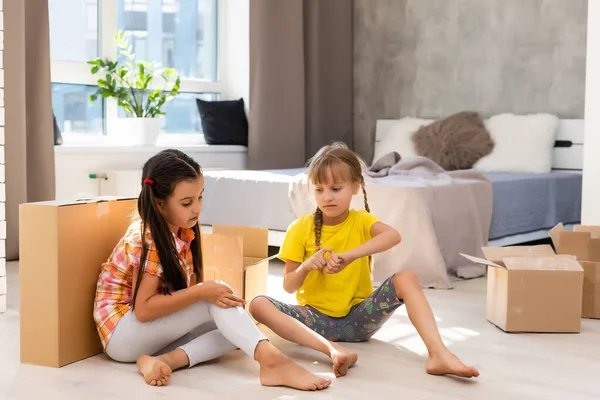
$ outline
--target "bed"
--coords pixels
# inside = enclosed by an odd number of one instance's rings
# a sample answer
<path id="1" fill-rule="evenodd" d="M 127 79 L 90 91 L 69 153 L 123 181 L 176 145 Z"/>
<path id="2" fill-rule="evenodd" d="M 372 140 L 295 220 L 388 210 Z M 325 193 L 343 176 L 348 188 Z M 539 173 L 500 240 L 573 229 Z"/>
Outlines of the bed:
<path id="1" fill-rule="evenodd" d="M 560 120 L 557 131 L 552 163 L 553 169 L 550 173 L 519 173 L 483 172 L 487 179 L 491 182 L 493 195 L 492 213 L 487 244 L 493 246 L 511 245 L 548 238 L 548 229 L 560 222 L 568 226 L 579 222 L 581 211 L 583 120 Z M 297 217 L 290 201 L 291 186 L 304 172 L 303 168 L 276 170 L 206 171 L 204 207 L 202 213 L 202 223 L 209 226 L 218 223 L 269 227 L 269 245 L 277 247 L 281 244 L 286 228 Z M 375 147 L 386 136 L 395 120 L 379 120 L 377 124 Z M 435 282 L 429 287 L 449 287 L 449 282 Z"/>

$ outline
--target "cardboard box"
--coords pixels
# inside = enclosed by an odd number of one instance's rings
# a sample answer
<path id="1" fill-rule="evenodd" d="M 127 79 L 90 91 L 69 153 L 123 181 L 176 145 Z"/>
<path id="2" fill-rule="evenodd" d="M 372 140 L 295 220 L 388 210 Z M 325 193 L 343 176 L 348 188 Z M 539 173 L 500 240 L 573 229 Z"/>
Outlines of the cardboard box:
<path id="1" fill-rule="evenodd" d="M 549 231 L 552 240 L 558 254 L 574 255 L 578 260 L 584 271 L 584 276 L 582 300 L 582 317 L 600 319 L 600 226 L 595 226 L 575 225 L 572 231 L 565 231 L 563 224 L 559 224 Z"/>
<path id="2" fill-rule="evenodd" d="M 463 255 L 470 260 L 488 266 L 487 285 L 486 319 L 506 332 L 539 332 L 576 333 L 580 332 L 581 324 L 583 269 L 573 256 L 556 255 L 549 244 L 539 246 L 522 246 L 482 248 L 486 259 Z"/>
<path id="3" fill-rule="evenodd" d="M 92 314 L 96 286 L 102 263 L 106 261 L 129 225 L 137 203 L 136 199 L 110 198 L 98 198 L 84 201 L 62 202 L 56 201 L 21 204 L 19 208 L 20 276 L 20 358 L 22 363 L 60 367 L 103 352 Z"/>
<path id="4" fill-rule="evenodd" d="M 252 299 L 257 296 L 266 294 L 267 288 L 269 258 L 268 253 L 268 229 L 264 228 L 223 225 L 213 225 L 211 234 L 202 234 L 203 272 L 203 280 L 223 280 L 230 284 L 236 293 L 246 300 L 246 307 L 247 311 Z"/>

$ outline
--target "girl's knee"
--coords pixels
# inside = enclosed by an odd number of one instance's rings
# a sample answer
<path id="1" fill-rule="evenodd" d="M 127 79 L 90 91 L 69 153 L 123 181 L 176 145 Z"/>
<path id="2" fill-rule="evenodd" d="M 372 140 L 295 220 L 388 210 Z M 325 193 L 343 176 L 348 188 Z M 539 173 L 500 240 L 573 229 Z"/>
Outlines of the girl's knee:
<path id="1" fill-rule="evenodd" d="M 416 273 L 410 270 L 406 270 L 397 273 L 394 275 L 393 282 L 395 288 L 397 292 L 408 286 L 414 286 L 416 285 L 420 287 L 420 283 Z"/>
<path id="2" fill-rule="evenodd" d="M 265 308 L 272 304 L 270 300 L 262 296 L 259 296 L 250 301 L 249 311 L 250 313 L 253 317 L 257 318 Z"/>
<path id="3" fill-rule="evenodd" d="M 121 363 L 131 363 L 136 362 L 139 357 L 139 355 L 135 354 L 127 354 L 124 352 L 112 352 L 109 350 L 105 350 L 105 354 L 113 361 Z"/>

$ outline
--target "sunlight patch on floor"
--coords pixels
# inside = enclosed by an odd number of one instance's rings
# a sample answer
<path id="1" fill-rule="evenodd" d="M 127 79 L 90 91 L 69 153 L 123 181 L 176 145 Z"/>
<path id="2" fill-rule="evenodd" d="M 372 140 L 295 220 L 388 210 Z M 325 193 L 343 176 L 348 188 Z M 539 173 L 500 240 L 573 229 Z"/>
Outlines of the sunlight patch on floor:
<path id="1" fill-rule="evenodd" d="M 423 357 L 428 354 L 426 346 L 416 330 L 412 326 L 399 324 L 393 330 L 389 329 L 378 332 L 373 338 L 387 342 L 406 349 Z M 463 327 L 452 327 L 448 328 L 443 328 L 439 329 L 442 340 L 447 347 L 451 347 L 453 344 L 466 341 L 474 337 L 480 336 L 480 333 Z"/>
<path id="2" fill-rule="evenodd" d="M 400 315 L 404 316 L 408 318 L 408 315 L 407 310 L 405 305 L 404 305 L 400 307 L 394 312 L 394 315 Z M 441 322 L 442 320 L 443 319 L 439 317 L 434 314 L 434 318 L 436 322 Z"/>

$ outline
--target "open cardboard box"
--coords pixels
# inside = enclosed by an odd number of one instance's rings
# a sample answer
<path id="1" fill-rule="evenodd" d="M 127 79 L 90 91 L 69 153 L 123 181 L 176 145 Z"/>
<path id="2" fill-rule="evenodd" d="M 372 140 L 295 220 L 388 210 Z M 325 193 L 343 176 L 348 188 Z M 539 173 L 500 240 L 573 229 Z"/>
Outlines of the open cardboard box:
<path id="1" fill-rule="evenodd" d="M 211 234 L 202 234 L 203 272 L 203 280 L 222 280 L 227 282 L 237 294 L 246 300 L 246 309 L 248 310 L 251 300 L 257 296 L 267 294 L 267 285 L 269 260 L 275 257 L 268 257 L 268 229 L 255 227 L 224 225 L 213 225 Z"/>
<path id="2" fill-rule="evenodd" d="M 580 333 L 581 321 L 583 270 L 574 256 L 556 255 L 550 245 L 529 246 L 487 247 L 482 249 L 485 259 L 462 254 L 466 259 L 488 266 L 487 284 L 486 319 L 506 332 L 543 332 Z"/>
<path id="3" fill-rule="evenodd" d="M 565 254 L 575 256 L 582 267 L 584 271 L 584 275 L 582 299 L 582 318 L 600 318 L 600 226 L 575 225 L 572 231 L 565 231 L 563 224 L 559 224 L 549 231 L 556 250 L 557 254 Z"/>

